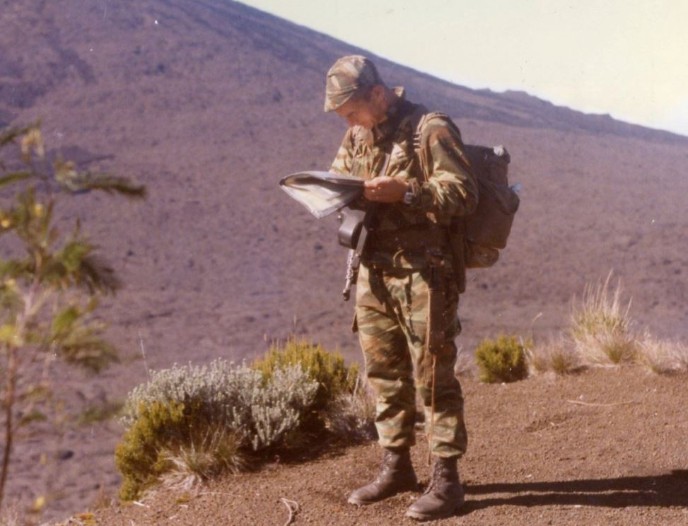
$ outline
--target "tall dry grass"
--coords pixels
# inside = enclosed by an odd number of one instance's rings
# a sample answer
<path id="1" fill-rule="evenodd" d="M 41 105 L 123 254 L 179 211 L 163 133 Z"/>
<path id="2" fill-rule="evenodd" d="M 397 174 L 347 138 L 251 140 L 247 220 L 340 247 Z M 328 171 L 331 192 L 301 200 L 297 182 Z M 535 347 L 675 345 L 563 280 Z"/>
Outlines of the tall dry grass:
<path id="1" fill-rule="evenodd" d="M 626 364 L 639 364 L 658 374 L 688 372 L 688 345 L 659 339 L 646 330 L 642 333 L 635 329 L 636 325 L 630 314 L 631 300 L 623 300 L 623 288 L 618 282 L 615 288 L 611 287 L 612 272 L 602 282 L 586 285 L 581 301 L 573 301 L 570 328 L 565 334 L 541 343 L 536 343 L 527 353 L 530 374 L 551 372 L 558 374 L 568 374 L 589 367 L 611 367 Z"/>
<path id="2" fill-rule="evenodd" d="M 613 292 L 610 288 L 611 272 L 604 281 L 586 286 L 581 301 L 573 304 L 570 334 L 576 351 L 584 364 L 593 366 L 616 365 L 635 362 L 639 349 L 638 338 L 633 329 L 633 325 L 630 315 L 631 299 L 626 302 L 622 300 L 622 288 L 619 282 Z"/>

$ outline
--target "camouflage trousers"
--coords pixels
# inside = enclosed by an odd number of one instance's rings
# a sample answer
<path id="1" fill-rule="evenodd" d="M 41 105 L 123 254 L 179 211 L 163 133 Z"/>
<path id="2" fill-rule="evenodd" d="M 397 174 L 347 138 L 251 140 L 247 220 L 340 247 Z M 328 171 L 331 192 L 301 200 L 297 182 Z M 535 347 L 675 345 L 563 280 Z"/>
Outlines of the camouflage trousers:
<path id="1" fill-rule="evenodd" d="M 431 442 L 429 446 L 433 455 L 441 457 L 461 456 L 466 451 L 467 437 L 463 415 L 463 397 L 460 384 L 454 372 L 457 351 L 454 340 L 460 329 L 457 311 L 459 295 L 452 275 L 444 275 L 442 291 L 445 307 L 443 313 L 444 342 L 436 356 L 435 375 L 435 408 L 432 412 L 432 356 L 426 347 L 427 316 L 429 295 L 428 276 L 426 272 L 412 269 L 371 269 L 361 264 L 356 287 L 356 324 L 365 362 L 366 376 L 376 396 L 376 424 L 380 445 L 386 448 L 408 447 L 415 444 L 416 392 L 423 406 L 426 432 Z"/>

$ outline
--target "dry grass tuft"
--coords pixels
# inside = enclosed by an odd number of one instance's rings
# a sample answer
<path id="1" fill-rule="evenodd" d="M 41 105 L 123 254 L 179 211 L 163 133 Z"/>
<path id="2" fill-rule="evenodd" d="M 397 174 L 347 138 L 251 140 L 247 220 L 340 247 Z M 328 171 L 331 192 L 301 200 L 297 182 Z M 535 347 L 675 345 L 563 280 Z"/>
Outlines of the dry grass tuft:
<path id="1" fill-rule="evenodd" d="M 374 426 L 376 410 L 374 395 L 365 381 L 360 377 L 353 393 L 342 393 L 329 405 L 326 416 L 326 427 L 334 437 L 348 443 L 376 439 L 376 431 Z"/>
<path id="2" fill-rule="evenodd" d="M 527 361 L 532 374 L 542 374 L 550 372 L 560 375 L 572 374 L 579 371 L 582 367 L 581 358 L 576 349 L 572 341 L 562 338 L 557 339 L 538 344 L 527 350 Z"/>
<path id="3" fill-rule="evenodd" d="M 632 324 L 629 314 L 631 302 L 623 304 L 621 299 L 622 289 L 619 284 L 614 292 L 610 292 L 610 282 L 612 275 L 611 272 L 603 283 L 586 286 L 581 304 L 573 306 L 571 334 L 577 354 L 581 357 L 582 363 L 588 365 L 617 365 L 635 361 L 638 353 L 638 342 L 636 337 L 632 332 Z"/>
<path id="4" fill-rule="evenodd" d="M 455 365 L 454 370 L 455 375 L 460 378 L 472 378 L 476 376 L 476 365 L 474 360 L 470 353 L 461 348 L 459 348 Z"/>
<path id="5" fill-rule="evenodd" d="M 647 332 L 638 343 L 639 350 L 637 360 L 640 364 L 646 366 L 653 372 L 657 374 L 673 374 L 683 372 L 688 372 L 688 346 L 677 342 L 657 339 Z"/>
<path id="6" fill-rule="evenodd" d="M 246 469 L 247 460 L 240 449 L 241 442 L 234 433 L 222 425 L 216 424 L 208 427 L 199 439 L 193 439 L 187 443 L 183 443 L 173 450 L 166 450 L 162 456 L 168 464 L 169 468 L 161 477 L 163 484 L 178 491 L 192 491 L 198 488 L 204 480 L 208 480 L 222 473 L 236 473 Z"/>

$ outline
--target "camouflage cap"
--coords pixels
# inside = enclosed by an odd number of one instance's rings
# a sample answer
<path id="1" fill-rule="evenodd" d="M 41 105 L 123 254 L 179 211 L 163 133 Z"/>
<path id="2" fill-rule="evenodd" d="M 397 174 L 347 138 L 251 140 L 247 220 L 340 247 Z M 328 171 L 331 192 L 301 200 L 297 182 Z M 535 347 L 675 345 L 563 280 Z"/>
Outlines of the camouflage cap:
<path id="1" fill-rule="evenodd" d="M 348 101 L 359 89 L 383 84 L 375 66 L 369 59 L 360 55 L 353 55 L 343 57 L 337 60 L 327 73 L 326 82 L 326 91 L 324 108 L 326 112 L 334 111 Z"/>

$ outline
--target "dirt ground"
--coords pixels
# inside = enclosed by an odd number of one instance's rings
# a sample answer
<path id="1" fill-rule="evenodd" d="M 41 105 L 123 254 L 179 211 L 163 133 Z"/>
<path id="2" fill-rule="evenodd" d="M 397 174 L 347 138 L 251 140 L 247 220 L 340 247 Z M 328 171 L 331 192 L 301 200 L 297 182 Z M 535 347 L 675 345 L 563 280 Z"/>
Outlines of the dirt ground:
<path id="1" fill-rule="evenodd" d="M 591 370 L 575 376 L 563 377 L 543 375 L 513 384 L 487 385 L 468 378 L 463 380 L 470 445 L 459 467 L 466 492 L 466 503 L 460 515 L 433 523 L 472 525 L 673 525 L 688 524 L 688 432 L 686 376 L 657 376 L 638 366 Z M 346 504 L 348 491 L 375 477 L 381 450 L 373 443 L 330 453 L 305 464 L 287 465 L 276 462 L 258 473 L 235 475 L 199 488 L 197 495 L 161 490 L 138 503 L 101 509 L 95 513 L 96 524 L 111 526 L 208 525 L 289 525 L 289 500 L 296 511 L 290 524 L 335 525 L 397 525 L 415 522 L 404 517 L 405 510 L 417 495 L 405 492 L 379 504 L 359 508 Z M 424 437 L 419 434 L 413 460 L 422 483 L 427 483 L 429 472 Z M 79 524 L 76 519 L 62 524 Z"/>
<path id="2" fill-rule="evenodd" d="M 63 202 L 57 213 L 62 233 L 70 232 L 77 217 L 126 286 L 115 298 L 104 301 L 98 315 L 109 324 L 111 340 L 120 350 L 122 363 L 91 379 L 65 367 L 56 369 L 54 385 L 72 419 L 58 431 L 34 426 L 15 443 L 6 495 L 22 510 L 45 497 L 43 521 L 62 521 L 79 511 L 98 508 L 116 494 L 120 481 L 112 453 L 124 430 L 112 419 L 79 422 L 88 410 L 97 418 L 119 405 L 133 387 L 146 380 L 147 369 L 166 369 L 174 363 L 251 360 L 266 351 L 271 342 L 296 335 L 341 352 L 350 363 L 361 359 L 356 338 L 350 331 L 352 305 L 340 300 L 347 252 L 336 243 L 336 218 L 317 221 L 279 189 L 278 180 L 291 172 L 329 167 L 345 129 L 342 121 L 322 111 L 324 74 L 336 57 L 362 50 L 229 1 L 146 0 L 139 2 L 105 2 L 24 0 L 4 3 L 0 13 L 0 125 L 21 125 L 41 120 L 50 157 L 74 160 L 81 169 L 130 176 L 150 190 L 146 203 L 127 203 L 88 193 Z M 603 115 L 582 114 L 518 92 L 499 93 L 455 86 L 381 59 L 377 63 L 388 82 L 407 87 L 410 99 L 453 116 L 469 144 L 506 145 L 511 153 L 510 181 L 523 183 L 522 202 L 508 246 L 493 269 L 471 271 L 459 311 L 464 329 L 458 345 L 469 353 L 481 339 L 506 332 L 542 340 L 566 330 L 572 299 L 613 271 L 622 284 L 639 331 L 649 328 L 655 337 L 688 340 L 686 214 L 688 138 L 623 123 Z M 536 378 L 508 386 L 489 386 L 465 380 L 470 446 L 461 468 L 468 496 L 461 524 L 688 524 L 686 512 L 686 378 L 649 376 L 641 369 L 599 370 L 568 378 Z M 222 524 L 284 524 L 289 516 L 281 497 L 300 503 L 294 524 L 400 524 L 411 493 L 370 508 L 356 509 L 346 505 L 347 492 L 375 475 L 380 454 L 374 444 L 340 451 L 304 465 L 274 465 L 271 469 L 216 482 L 191 500 L 161 493 L 143 504 L 98 511 L 99 525 Z M 421 436 L 415 458 L 421 477 L 428 478 Z"/>

